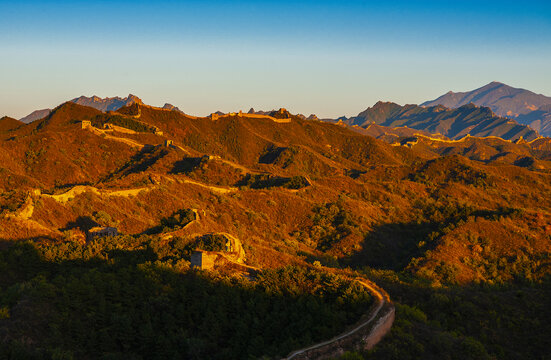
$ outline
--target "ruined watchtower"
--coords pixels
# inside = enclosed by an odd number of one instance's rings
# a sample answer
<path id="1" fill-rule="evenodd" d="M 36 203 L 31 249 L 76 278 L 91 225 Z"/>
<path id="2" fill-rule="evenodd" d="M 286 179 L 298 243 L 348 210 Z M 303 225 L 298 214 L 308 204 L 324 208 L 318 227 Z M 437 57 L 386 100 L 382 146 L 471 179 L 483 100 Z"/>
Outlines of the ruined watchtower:
<path id="1" fill-rule="evenodd" d="M 81 128 L 84 129 L 91 127 L 91 121 L 87 120 L 83 120 L 82 122 L 81 120 Z"/>
<path id="2" fill-rule="evenodd" d="M 214 263 L 218 255 L 214 252 L 203 251 L 201 250 L 197 250 L 192 253 L 191 258 L 191 267 L 195 269 L 211 269 L 214 267 Z"/>

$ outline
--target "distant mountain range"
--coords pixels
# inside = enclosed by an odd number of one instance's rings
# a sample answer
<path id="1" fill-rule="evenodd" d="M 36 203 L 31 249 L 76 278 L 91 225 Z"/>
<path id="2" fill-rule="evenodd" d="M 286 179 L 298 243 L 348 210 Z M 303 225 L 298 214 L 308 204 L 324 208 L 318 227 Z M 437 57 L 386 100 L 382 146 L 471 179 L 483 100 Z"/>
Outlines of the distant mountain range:
<path id="1" fill-rule="evenodd" d="M 115 111 L 119 109 L 124 106 L 128 106 L 134 104 L 134 103 L 143 104 L 142 100 L 135 95 L 129 94 L 126 98 L 114 97 L 110 98 L 108 97 L 104 98 L 100 98 L 96 96 L 89 97 L 83 96 L 71 100 L 71 102 L 81 105 L 88 106 L 94 108 L 103 112 L 111 111 Z"/>
<path id="2" fill-rule="evenodd" d="M 527 140 L 532 140 L 541 135 L 551 137 L 551 98 L 522 89 L 514 88 L 498 82 L 493 82 L 478 89 L 468 92 L 449 92 L 434 100 L 425 102 L 420 105 L 409 105 L 401 106 L 397 104 L 380 102 L 352 118 L 324 119 L 333 122 L 339 122 L 365 129 L 372 125 L 378 125 L 388 128 L 406 127 L 429 134 L 439 134 L 456 140 L 467 135 L 482 137 L 496 136 L 509 140 L 516 140 L 522 137 Z M 101 98 L 97 96 L 88 97 L 82 96 L 69 101 L 73 103 L 94 108 L 102 112 L 115 111 L 121 108 L 135 104 L 145 105 L 138 96 L 130 94 L 126 97 Z M 50 108 L 35 111 L 19 120 L 26 123 L 47 117 L 52 112 Z M 279 116 L 276 111 L 256 111 L 251 108 L 249 113 Z M 185 113 L 173 105 L 166 103 L 161 109 Z M 301 119 L 318 120 L 313 114 L 308 117 L 298 114 Z M 280 115 L 288 117 L 289 113 Z"/>
<path id="3" fill-rule="evenodd" d="M 492 82 L 482 87 L 469 92 L 449 92 L 441 96 L 434 100 L 422 103 L 421 106 L 432 107 L 430 106 L 442 105 L 449 108 L 457 108 L 470 103 L 481 106 L 487 106 L 498 115 L 514 119 L 523 124 L 528 125 L 539 132 L 544 136 L 551 136 L 551 98 L 543 95 L 534 93 L 525 89 L 515 88 L 499 82 Z"/>
<path id="4" fill-rule="evenodd" d="M 97 96 L 88 97 L 82 96 L 75 98 L 69 101 L 77 104 L 94 108 L 103 112 L 112 111 L 116 111 L 122 107 L 131 105 L 135 103 L 143 104 L 142 100 L 135 95 L 129 94 L 126 98 L 117 97 L 111 97 L 101 98 Z M 52 109 L 44 109 L 35 111 L 19 120 L 25 123 L 29 123 L 36 120 L 41 119 L 47 116 L 51 113 Z M 172 106 L 172 108 L 176 108 L 169 104 L 165 104 L 165 108 L 168 106 Z"/>
<path id="5" fill-rule="evenodd" d="M 440 134 L 453 139 L 460 139 L 467 135 L 480 137 L 495 136 L 510 140 L 516 140 L 521 137 L 527 140 L 532 140 L 538 138 L 538 133 L 526 125 L 522 125 L 510 119 L 498 116 L 488 107 L 480 107 L 471 103 L 455 109 L 450 109 L 441 105 L 426 107 L 415 105 L 407 105 L 403 106 L 390 102 L 380 102 L 351 118 L 340 118 L 336 121 L 352 126 L 357 126 L 366 129 L 373 125 L 377 125 L 394 128 L 399 127 L 406 127 L 434 134 Z"/>
<path id="6" fill-rule="evenodd" d="M 20 119 L 19 120 L 24 123 L 29 123 L 39 119 L 41 119 L 47 116 L 51 113 L 52 109 L 47 109 L 35 110 L 28 115 Z"/>
<path id="7" fill-rule="evenodd" d="M 538 110 L 537 110 L 524 114 L 519 115 L 517 119 L 516 119 L 519 123 L 528 125 L 539 132 L 544 136 L 551 137 L 551 104 L 541 106 Z"/>
<path id="8" fill-rule="evenodd" d="M 130 94 L 126 97 L 122 98 L 117 96 L 115 97 L 111 97 L 101 98 L 95 95 L 90 97 L 81 96 L 68 101 L 70 102 L 85 106 L 91 107 L 103 112 L 116 111 L 123 107 L 135 104 L 144 105 L 143 101 L 135 95 Z M 24 123 L 29 123 L 47 117 L 53 110 L 49 108 L 45 109 L 37 110 L 18 120 Z M 183 114 L 186 114 L 177 107 L 166 102 L 161 109 L 172 111 L 176 111 Z M 268 115 L 277 111 L 276 110 L 268 111 L 260 111 L 256 112 L 251 107 L 250 113 L 264 114 Z M 317 115 L 311 114 L 307 119 L 312 120 L 317 120 Z M 217 115 L 224 115 L 224 112 L 217 111 Z M 306 116 L 301 115 L 305 120 Z"/>

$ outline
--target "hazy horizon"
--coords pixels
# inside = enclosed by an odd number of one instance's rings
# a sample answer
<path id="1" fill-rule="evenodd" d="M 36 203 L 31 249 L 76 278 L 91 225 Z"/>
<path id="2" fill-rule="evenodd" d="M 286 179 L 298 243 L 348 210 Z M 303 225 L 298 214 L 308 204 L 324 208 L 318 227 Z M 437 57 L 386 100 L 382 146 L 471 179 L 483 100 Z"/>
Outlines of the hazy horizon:
<path id="1" fill-rule="evenodd" d="M 16 4 L 0 3 L 0 46 L 4 53 L 0 60 L 0 114 L 20 118 L 35 110 L 52 107 L 78 96 L 123 97 L 132 92 L 148 104 L 161 106 L 167 101 L 189 114 L 204 115 L 217 110 L 228 111 L 285 107 L 296 113 L 315 114 L 321 117 L 353 116 L 380 100 L 416 104 L 433 99 L 451 90 L 455 92 L 472 90 L 493 81 L 551 96 L 551 4 L 541 1 L 524 2 L 468 1 L 450 4 L 431 1 L 396 1 L 389 4 L 353 1 L 252 2 L 244 1 L 177 2 L 167 1 L 151 4 L 141 1 L 127 2 L 123 1 L 107 2 L 26 1 Z"/>

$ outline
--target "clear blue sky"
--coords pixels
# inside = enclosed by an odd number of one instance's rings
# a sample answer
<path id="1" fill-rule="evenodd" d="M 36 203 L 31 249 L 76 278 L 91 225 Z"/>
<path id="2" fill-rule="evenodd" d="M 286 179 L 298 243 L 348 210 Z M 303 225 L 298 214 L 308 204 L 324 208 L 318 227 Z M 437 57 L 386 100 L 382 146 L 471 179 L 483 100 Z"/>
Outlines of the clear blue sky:
<path id="1" fill-rule="evenodd" d="M 417 103 L 434 98 L 449 90 L 462 91 L 474 89 L 494 80 L 551 96 L 551 1 L 270 1 L 85 1 L 21 1 L 16 3 L 0 0 L 0 114 L 21 117 L 36 109 L 52 107 L 80 95 L 116 96 L 137 95 L 147 103 L 160 106 L 168 101 L 190 114 L 204 115 L 216 110 L 229 111 L 286 107 L 292 111 L 323 116 L 354 115 L 381 99 L 401 103 Z"/>

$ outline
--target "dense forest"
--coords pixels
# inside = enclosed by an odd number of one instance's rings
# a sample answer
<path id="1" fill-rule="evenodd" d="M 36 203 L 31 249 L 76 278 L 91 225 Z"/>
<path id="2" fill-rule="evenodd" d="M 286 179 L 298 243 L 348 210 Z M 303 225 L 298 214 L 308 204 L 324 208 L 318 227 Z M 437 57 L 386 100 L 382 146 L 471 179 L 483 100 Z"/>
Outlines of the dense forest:
<path id="1" fill-rule="evenodd" d="M 189 262 L 183 239 L 175 239 L 166 245 L 154 236 L 98 238 L 84 246 L 73 243 L 18 243 L 0 252 L 0 337 L 5 340 L 0 344 L 0 357 L 12 359 L 77 359 L 92 358 L 117 359 L 241 359 L 249 357 L 282 356 L 298 347 L 330 337 L 358 318 L 370 305 L 372 300 L 365 288 L 343 277 L 310 268 L 289 266 L 257 273 L 254 278 L 215 272 L 189 271 Z M 18 321 L 9 321 L 12 316 Z"/>
<path id="2" fill-rule="evenodd" d="M 491 285 L 486 284 L 463 286 L 451 285 L 435 288 L 423 279 L 404 276 L 391 271 L 379 271 L 366 267 L 365 273 L 371 275 L 392 295 L 396 306 L 396 320 L 389 335 L 370 352 L 350 353 L 343 358 L 356 359 L 509 359 L 549 359 L 551 325 L 548 320 L 551 316 L 551 278 L 548 276 L 540 282 L 523 281 Z"/>

